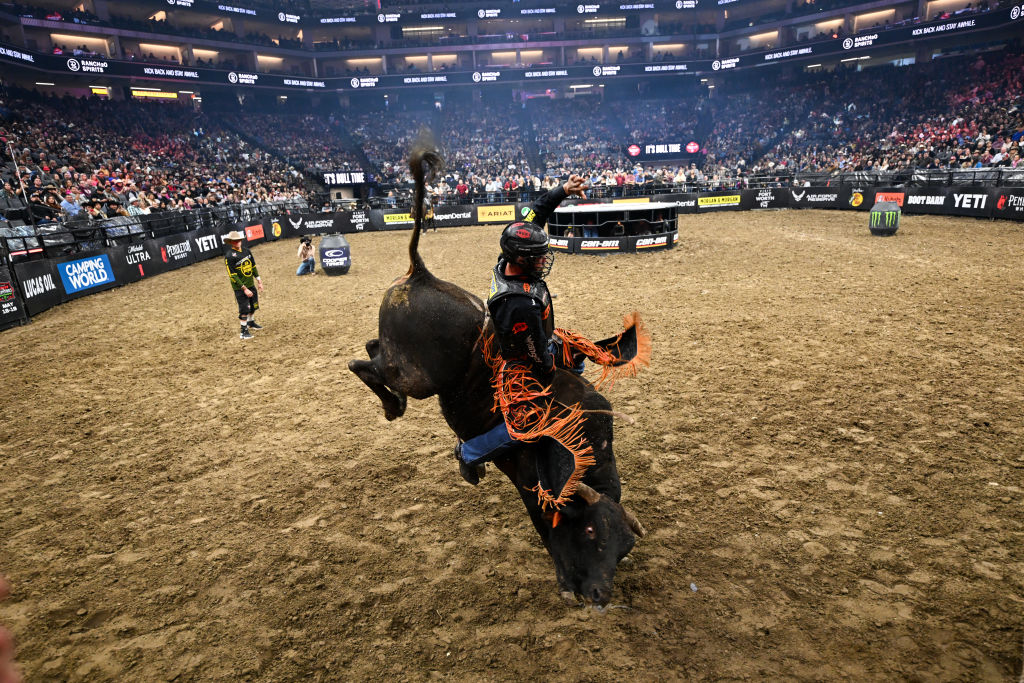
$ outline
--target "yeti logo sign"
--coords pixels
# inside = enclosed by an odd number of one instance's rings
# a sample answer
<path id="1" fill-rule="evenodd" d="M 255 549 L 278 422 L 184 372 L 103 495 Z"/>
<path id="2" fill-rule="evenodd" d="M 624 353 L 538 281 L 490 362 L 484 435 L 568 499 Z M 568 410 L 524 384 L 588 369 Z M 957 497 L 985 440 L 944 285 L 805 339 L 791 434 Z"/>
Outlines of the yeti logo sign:
<path id="1" fill-rule="evenodd" d="M 986 207 L 988 195 L 984 194 L 958 194 L 954 193 L 954 205 L 956 208 L 969 209 L 983 209 Z"/>

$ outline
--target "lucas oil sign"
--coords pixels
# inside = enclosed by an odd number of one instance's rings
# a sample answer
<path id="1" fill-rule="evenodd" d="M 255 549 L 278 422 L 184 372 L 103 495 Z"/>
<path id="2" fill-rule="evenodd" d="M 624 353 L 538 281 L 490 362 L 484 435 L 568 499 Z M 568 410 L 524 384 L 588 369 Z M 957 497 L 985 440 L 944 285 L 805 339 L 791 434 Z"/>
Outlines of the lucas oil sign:
<path id="1" fill-rule="evenodd" d="M 108 257 L 105 253 L 93 257 L 66 262 L 58 264 L 58 270 L 66 293 L 70 294 L 115 282 L 115 276 Z"/>

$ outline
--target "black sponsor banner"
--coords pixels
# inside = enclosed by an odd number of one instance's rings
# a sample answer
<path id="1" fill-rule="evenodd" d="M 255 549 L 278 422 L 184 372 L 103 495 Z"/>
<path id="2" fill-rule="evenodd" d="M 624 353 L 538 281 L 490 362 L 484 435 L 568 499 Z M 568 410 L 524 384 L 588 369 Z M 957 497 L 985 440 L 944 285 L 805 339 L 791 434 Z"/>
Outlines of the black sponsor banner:
<path id="1" fill-rule="evenodd" d="M 996 188 L 989 191 L 989 203 L 991 207 L 993 218 L 1017 220 L 1024 220 L 1024 188 Z"/>
<path id="2" fill-rule="evenodd" d="M 473 225 L 475 224 L 476 214 L 475 207 L 470 205 L 448 205 L 434 207 L 434 224 L 438 227 L 455 227 Z"/>
<path id="3" fill-rule="evenodd" d="M 106 250 L 85 252 L 53 259 L 58 280 L 63 292 L 63 302 L 115 287 L 119 284 L 113 265 L 110 252 Z"/>
<path id="4" fill-rule="evenodd" d="M 5 329 L 24 320 L 26 316 L 26 310 L 21 299 L 21 295 L 14 283 L 9 268 L 0 265 L 0 329 Z"/>
<path id="5" fill-rule="evenodd" d="M 193 258 L 195 262 L 218 257 L 222 257 L 224 254 L 223 237 L 221 233 L 213 228 L 204 228 L 188 233 L 192 241 L 192 246 Z"/>
<path id="6" fill-rule="evenodd" d="M 339 219 L 340 214 L 330 213 L 317 213 L 313 214 L 298 214 L 283 216 L 279 220 L 284 236 L 291 236 L 321 234 L 330 234 L 343 231 L 346 224 L 344 218 Z"/>
<path id="7" fill-rule="evenodd" d="M 647 235 L 632 237 L 630 239 L 631 243 L 629 251 L 634 251 L 638 253 L 668 249 L 674 247 L 674 231 L 669 233 L 664 233 L 653 235 Z"/>
<path id="8" fill-rule="evenodd" d="M 372 211 L 368 210 L 355 210 L 342 212 L 341 216 L 345 223 L 344 229 L 340 231 L 350 233 L 356 232 L 375 231 L 379 230 L 379 223 L 375 225 L 372 219 Z"/>
<path id="9" fill-rule="evenodd" d="M 905 189 L 904 200 L 902 211 L 909 214 L 948 214 L 953 199 L 945 187 L 917 187 Z"/>
<path id="10" fill-rule="evenodd" d="M 569 237 L 549 236 L 549 247 L 551 251 L 562 253 L 579 253 L 579 248 L 582 238 Z"/>
<path id="11" fill-rule="evenodd" d="M 993 213 L 989 190 L 985 188 L 965 187 L 954 187 L 946 189 L 949 201 L 944 214 L 949 215 L 980 217 L 990 217 Z"/>
<path id="12" fill-rule="evenodd" d="M 286 230 L 283 224 L 287 221 L 282 217 L 263 218 L 263 225 L 265 234 L 268 240 L 276 241 L 286 236 Z"/>
<path id="13" fill-rule="evenodd" d="M 873 203 L 873 188 L 865 185 L 853 185 L 851 186 L 841 186 L 839 194 L 839 209 L 865 211 L 869 211 Z"/>
<path id="14" fill-rule="evenodd" d="M 632 246 L 631 242 L 632 238 L 625 236 L 619 236 L 617 237 L 595 238 L 571 238 L 579 241 L 579 246 L 578 253 L 612 253 L 626 251 L 630 251 Z"/>
<path id="15" fill-rule="evenodd" d="M 122 284 L 137 281 L 154 274 L 153 262 L 154 258 L 154 250 L 145 243 L 137 243 L 111 248 L 109 252 L 117 281 Z"/>
<path id="16" fill-rule="evenodd" d="M 744 194 L 749 196 L 746 200 L 750 202 L 751 208 L 758 209 L 765 209 L 788 208 L 790 205 L 790 199 L 789 190 L 785 188 L 765 188 L 757 190 L 745 190 Z"/>
<path id="17" fill-rule="evenodd" d="M 29 315 L 35 315 L 61 303 L 64 299 L 60 279 L 57 273 L 55 263 L 49 259 L 18 263 L 13 266 L 21 291 L 22 300 Z"/>
<path id="18" fill-rule="evenodd" d="M 194 232 L 190 232 L 151 240 L 157 251 L 156 259 L 163 263 L 163 270 L 172 270 L 195 263 L 193 239 Z"/>
<path id="19" fill-rule="evenodd" d="M 676 204 L 678 214 L 689 213 L 696 213 L 698 196 L 696 193 L 668 193 L 670 194 L 658 195 L 655 201 Z"/>
<path id="20" fill-rule="evenodd" d="M 835 209 L 841 206 L 840 186 L 831 187 L 793 187 L 783 190 L 788 196 L 788 206 L 795 208 Z"/>
<path id="21" fill-rule="evenodd" d="M 736 190 L 727 192 L 702 194 L 697 197 L 697 210 L 701 212 L 731 210 L 743 210 L 751 208 L 751 204 L 752 200 L 749 194 L 745 196 L 744 191 Z"/>

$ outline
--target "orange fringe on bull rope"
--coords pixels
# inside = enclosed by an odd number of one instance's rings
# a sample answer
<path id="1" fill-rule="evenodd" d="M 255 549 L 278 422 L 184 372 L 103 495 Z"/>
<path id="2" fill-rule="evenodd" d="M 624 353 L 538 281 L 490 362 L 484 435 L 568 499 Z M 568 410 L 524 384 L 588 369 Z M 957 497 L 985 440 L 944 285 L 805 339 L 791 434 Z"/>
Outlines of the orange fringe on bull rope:
<path id="1" fill-rule="evenodd" d="M 635 326 L 636 350 L 632 358 L 626 361 L 611 350 L 602 349 L 588 339 L 577 332 L 558 328 L 554 332 L 563 342 L 562 346 L 563 364 L 568 367 L 575 364 L 573 359 L 574 353 L 580 353 L 602 367 L 602 373 L 594 385 L 599 390 L 607 380 L 610 388 L 618 378 L 637 376 L 642 366 L 649 366 L 652 347 L 652 341 L 638 313 L 634 311 L 623 318 L 623 330 L 608 347 L 617 351 L 619 344 L 630 328 Z"/>
<path id="2" fill-rule="evenodd" d="M 500 410 L 504 417 L 510 436 L 519 441 L 533 442 L 545 437 L 553 439 L 569 451 L 574 460 L 574 470 L 556 496 L 541 486 L 540 482 L 529 490 L 537 492 L 539 505 L 545 510 L 549 507 L 560 508 L 575 494 L 586 470 L 596 464 L 592 448 L 584 433 L 584 412 L 578 403 L 568 406 L 552 401 L 552 387 L 543 385 L 531 375 L 527 367 L 521 364 L 504 361 L 496 351 L 493 335 L 488 335 L 483 342 L 484 358 L 494 371 L 495 404 L 494 410 Z"/>

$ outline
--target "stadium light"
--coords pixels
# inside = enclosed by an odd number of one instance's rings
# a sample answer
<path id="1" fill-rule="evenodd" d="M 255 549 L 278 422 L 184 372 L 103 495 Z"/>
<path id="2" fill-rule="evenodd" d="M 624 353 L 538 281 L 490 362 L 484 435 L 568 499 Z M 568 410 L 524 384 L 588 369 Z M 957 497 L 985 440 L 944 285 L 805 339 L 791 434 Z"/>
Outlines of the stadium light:
<path id="1" fill-rule="evenodd" d="M 579 84 L 577 85 L 570 85 L 571 90 L 572 89 L 585 89 L 592 88 L 593 86 L 589 84 Z"/>
<path id="2" fill-rule="evenodd" d="M 56 84 L 49 82 L 35 82 L 35 85 L 44 86 L 53 86 Z"/>
<path id="3" fill-rule="evenodd" d="M 823 65 L 819 63 L 820 64 L 815 64 L 807 65 L 806 68 L 815 68 L 820 67 Z"/>
<path id="4" fill-rule="evenodd" d="M 626 19 L 623 17 L 619 18 L 595 19 L 588 19 L 584 20 L 585 24 L 613 24 L 625 23 Z"/>
<path id="5" fill-rule="evenodd" d="M 422 32 L 444 30 L 444 26 L 428 26 L 424 27 L 414 27 L 402 28 L 402 33 L 411 32 Z"/>
<path id="6" fill-rule="evenodd" d="M 133 86 L 132 85 L 131 90 L 136 91 L 152 91 L 159 92 L 160 90 L 159 88 L 145 87 L 139 87 Z"/>

